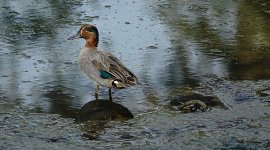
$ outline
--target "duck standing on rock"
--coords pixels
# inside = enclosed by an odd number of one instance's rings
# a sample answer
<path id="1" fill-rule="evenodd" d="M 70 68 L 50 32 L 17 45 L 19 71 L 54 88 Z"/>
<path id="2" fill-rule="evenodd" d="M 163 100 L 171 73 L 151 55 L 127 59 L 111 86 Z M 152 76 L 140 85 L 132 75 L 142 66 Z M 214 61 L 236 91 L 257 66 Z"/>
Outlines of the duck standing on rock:
<path id="1" fill-rule="evenodd" d="M 109 88 L 109 97 L 112 102 L 111 88 L 120 89 L 128 87 L 134 85 L 138 85 L 138 80 L 136 76 L 125 66 L 123 64 L 119 59 L 110 53 L 102 50 L 98 49 L 99 35 L 97 27 L 93 25 L 87 24 L 82 24 L 77 34 L 69 38 L 69 40 L 74 39 L 82 38 L 86 40 L 85 46 L 81 50 L 79 56 L 79 63 L 80 69 L 87 77 L 95 82 L 96 86 L 95 97 L 97 101 L 98 99 L 99 86 L 101 86 Z"/>

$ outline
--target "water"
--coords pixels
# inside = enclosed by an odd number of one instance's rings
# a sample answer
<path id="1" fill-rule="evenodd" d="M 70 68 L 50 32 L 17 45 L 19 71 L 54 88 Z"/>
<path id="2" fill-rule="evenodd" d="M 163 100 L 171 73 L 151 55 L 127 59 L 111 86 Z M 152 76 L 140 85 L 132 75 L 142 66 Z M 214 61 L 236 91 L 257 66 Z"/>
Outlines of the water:
<path id="1" fill-rule="evenodd" d="M 36 121 L 41 124 L 34 126 L 50 133 L 54 131 L 43 129 L 44 122 L 53 122 L 49 116 L 61 115 L 56 117 L 56 123 L 73 134 L 61 140 L 53 139 L 55 148 L 59 149 L 68 142 L 80 145 L 81 150 L 90 145 L 99 148 L 130 148 L 143 146 L 147 149 L 156 148 L 188 148 L 195 149 L 199 147 L 206 148 L 269 148 L 269 126 L 269 90 L 270 68 L 268 63 L 270 55 L 270 32 L 269 28 L 270 20 L 270 5 L 268 1 L 262 1 L 252 2 L 247 0 L 235 1 L 190 1 L 186 0 L 156 1 L 115 1 L 111 2 L 70 0 L 66 1 L 51 1 L 27 0 L 22 2 L 14 0 L 3 0 L 0 5 L 0 78 L 0 108 L 3 128 L 1 132 L 8 131 L 1 139 L 5 145 L 16 147 L 16 142 L 7 144 L 8 139 L 15 138 L 24 143 L 26 149 L 30 147 L 27 140 L 22 140 L 18 134 L 10 135 L 16 127 L 8 126 L 13 122 L 20 125 L 21 119 L 26 121 L 26 128 L 20 127 L 21 134 L 29 138 L 28 127 Z M 128 108 L 136 118 L 122 122 L 106 122 L 99 131 L 98 140 L 92 143 L 81 139 L 82 132 L 88 132 L 89 127 L 79 128 L 75 122 L 68 120 L 76 118 L 80 108 L 89 101 L 94 99 L 95 85 L 81 74 L 77 63 L 79 51 L 84 44 L 83 40 L 70 41 L 66 39 L 78 31 L 79 25 L 85 23 L 96 24 L 100 33 L 100 48 L 110 51 L 121 59 L 139 78 L 141 85 L 127 89 L 113 91 L 114 101 Z M 229 110 L 215 108 L 209 112 L 185 114 L 168 109 L 169 98 L 189 91 L 216 96 L 229 106 Z M 51 147 L 44 141 L 49 135 L 39 134 L 30 135 L 34 141 L 43 143 L 45 147 Z M 101 89 L 101 98 L 108 98 L 107 89 Z M 57 130 L 58 126 L 52 126 L 59 134 L 65 136 L 67 131 Z M 4 116 L 10 112 L 14 119 L 6 123 L 10 116 Z M 263 96 L 256 93 L 261 91 L 266 92 Z M 71 127 L 62 122 L 70 121 Z M 14 117 L 18 113 L 22 118 Z M 21 111 L 21 107 L 27 107 Z"/>

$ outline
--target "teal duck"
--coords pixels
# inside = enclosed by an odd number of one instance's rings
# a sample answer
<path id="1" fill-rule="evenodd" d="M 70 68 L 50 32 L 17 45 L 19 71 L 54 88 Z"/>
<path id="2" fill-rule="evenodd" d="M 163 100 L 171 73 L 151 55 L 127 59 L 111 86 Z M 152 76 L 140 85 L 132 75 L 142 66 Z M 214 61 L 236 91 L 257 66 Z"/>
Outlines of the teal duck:
<path id="1" fill-rule="evenodd" d="M 112 54 L 106 51 L 104 51 L 98 48 L 99 38 L 99 34 L 98 30 L 96 26 L 87 24 L 82 24 L 77 34 L 69 38 L 69 40 L 74 39 L 82 38 L 86 40 L 85 46 L 80 50 L 79 59 L 79 64 L 81 72 L 85 74 L 88 78 L 95 82 L 96 86 L 95 97 L 97 101 L 98 99 L 99 86 L 101 86 L 109 88 L 109 98 L 112 102 L 111 90 L 112 88 L 117 89 L 122 89 L 134 85 L 138 85 L 138 78 L 116 57 Z"/>

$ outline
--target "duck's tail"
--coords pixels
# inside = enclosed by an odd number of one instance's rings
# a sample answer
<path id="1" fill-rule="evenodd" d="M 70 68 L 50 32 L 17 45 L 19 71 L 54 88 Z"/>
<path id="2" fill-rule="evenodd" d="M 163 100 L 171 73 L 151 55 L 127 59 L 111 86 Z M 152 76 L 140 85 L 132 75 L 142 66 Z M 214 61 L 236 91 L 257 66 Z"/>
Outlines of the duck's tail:
<path id="1" fill-rule="evenodd" d="M 112 87 L 118 89 L 122 89 L 126 87 L 127 87 L 124 83 L 117 79 L 113 80 L 112 79 L 111 85 L 112 83 Z"/>

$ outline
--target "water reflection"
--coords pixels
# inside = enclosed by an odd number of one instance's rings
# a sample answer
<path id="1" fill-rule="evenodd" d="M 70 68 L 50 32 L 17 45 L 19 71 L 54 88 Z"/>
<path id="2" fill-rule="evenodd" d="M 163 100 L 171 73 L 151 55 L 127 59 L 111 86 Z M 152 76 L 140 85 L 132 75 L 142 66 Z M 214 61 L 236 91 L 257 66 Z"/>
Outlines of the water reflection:
<path id="1" fill-rule="evenodd" d="M 70 95 L 69 90 L 64 87 L 60 85 L 59 85 L 52 88 L 52 91 L 48 90 L 47 89 L 47 93 L 43 95 L 44 97 L 48 98 L 49 106 L 50 104 L 49 109 L 48 111 L 52 113 L 59 114 L 65 117 L 73 118 L 77 119 L 79 115 L 78 110 L 72 106 L 72 102 L 75 100 L 76 100 L 74 96 Z"/>
<path id="2" fill-rule="evenodd" d="M 243 5 L 239 6 L 239 11 L 245 13 L 239 13 L 238 23 L 237 30 L 237 35 L 242 35 L 236 37 L 236 49 L 230 53 L 234 59 L 229 65 L 230 69 L 231 69 L 230 74 L 234 79 L 269 79 L 270 73 L 270 69 L 268 61 L 270 58 L 270 50 L 269 52 L 270 44 L 270 34 L 269 25 L 270 21 L 269 14 L 264 14 L 263 5 L 257 4 L 253 4 L 257 2 L 250 2 L 246 1 Z"/>
<path id="3" fill-rule="evenodd" d="M 13 101 L 21 101 L 22 104 L 35 104 L 37 108 L 42 108 L 45 112 L 49 111 L 55 113 L 58 109 L 50 110 L 49 105 L 57 105 L 58 101 L 50 101 L 50 99 L 56 99 L 58 93 L 54 93 L 57 95 L 46 97 L 45 95 L 52 91 L 44 91 L 45 86 L 54 86 L 55 81 L 63 81 L 60 85 L 56 85 L 54 91 L 58 91 L 57 87 L 64 86 L 65 75 L 67 74 L 68 78 L 77 78 L 69 74 L 70 69 L 66 69 L 66 68 L 73 65 L 69 58 L 70 53 L 61 54 L 66 50 L 62 50 L 62 36 L 66 22 L 62 20 L 69 20 L 64 16 L 69 16 L 71 4 L 76 8 L 77 3 L 72 2 L 36 1 L 28 0 L 23 2 L 17 1 L 5 1 L 1 3 L 1 21 L 0 19 L 1 24 L 0 28 L 2 32 L 0 33 L 1 39 L 1 47 L 3 47 L 0 54 L 1 58 L 1 63 L 0 67 L 1 71 L 1 90 L 7 98 L 6 103 Z M 70 102 L 68 106 L 72 106 Z M 71 67 L 71 73 L 73 68 Z"/>
<path id="4" fill-rule="evenodd" d="M 182 68 L 182 70 L 188 70 L 183 73 L 188 75 L 195 79 L 200 80 L 203 75 L 214 73 L 220 77 L 229 77 L 233 79 L 248 79 L 252 80 L 263 79 L 268 79 L 270 74 L 270 70 L 267 64 L 269 57 L 269 50 L 268 52 L 270 34 L 268 29 L 269 19 L 269 15 L 263 14 L 262 10 L 258 9 L 260 4 L 255 5 L 254 3 L 247 1 L 205 1 L 201 2 L 197 1 L 161 1 L 156 10 L 164 23 L 168 26 L 168 30 L 172 33 L 173 40 L 172 44 L 177 54 L 174 62 L 181 59 L 181 66 L 186 66 L 186 68 Z M 174 66 L 179 66 L 179 64 L 174 64 Z M 179 48 L 180 45 L 184 48 Z M 169 20 L 167 16 L 170 16 Z"/>
<path id="5" fill-rule="evenodd" d="M 2 48 L 0 52 L 0 74 L 1 78 L 0 91 L 0 97 L 4 97 L 3 103 L 17 102 L 16 104 L 30 105 L 42 112 L 56 113 L 68 117 L 74 117 L 78 110 L 90 99 L 94 99 L 94 85 L 81 74 L 77 65 L 79 50 L 83 45 L 83 41 L 70 42 L 66 40 L 72 33 L 76 32 L 79 24 L 86 23 L 96 24 L 100 28 L 101 40 L 100 47 L 110 51 L 121 58 L 126 65 L 139 77 L 142 86 L 135 88 L 118 91 L 114 91 L 116 102 L 121 103 L 136 113 L 144 112 L 146 108 L 154 108 L 170 95 L 176 94 L 175 89 L 184 86 L 195 87 L 205 80 L 205 76 L 214 74 L 218 77 L 226 77 L 237 80 L 250 79 L 248 80 L 269 79 L 270 70 L 268 66 L 270 41 L 269 25 L 270 21 L 269 16 L 264 10 L 269 9 L 254 2 L 244 1 L 190 1 L 186 0 L 156 1 L 138 1 L 123 3 L 116 1 L 111 2 L 93 1 L 55 1 L 49 0 L 45 1 L 27 0 L 22 2 L 14 0 L 3 0 L 0 5 L 0 43 Z M 101 89 L 101 95 L 106 95 L 107 90 Z"/>

